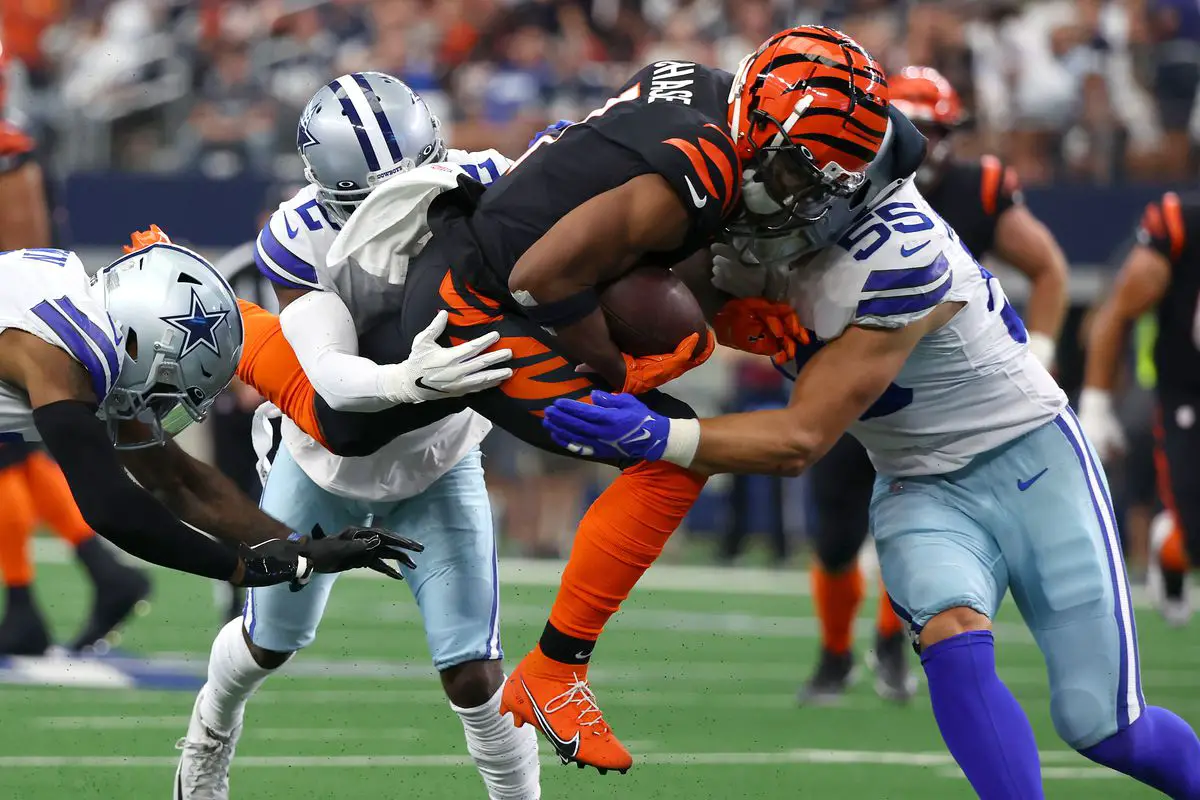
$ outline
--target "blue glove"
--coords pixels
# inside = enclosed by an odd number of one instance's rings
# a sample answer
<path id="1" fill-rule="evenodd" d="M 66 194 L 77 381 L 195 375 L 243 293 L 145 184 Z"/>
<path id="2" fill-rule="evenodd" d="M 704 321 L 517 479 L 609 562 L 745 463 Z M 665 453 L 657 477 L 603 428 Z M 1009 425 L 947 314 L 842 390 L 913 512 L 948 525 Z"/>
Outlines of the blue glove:
<path id="1" fill-rule="evenodd" d="M 652 411 L 633 395 L 595 391 L 591 393 L 592 405 L 574 400 L 560 399 L 546 409 L 542 423 L 556 443 L 571 452 L 581 456 L 612 460 L 635 459 L 654 461 L 660 459 L 664 452 L 670 431 L 670 419 Z"/>
<path id="2" fill-rule="evenodd" d="M 536 142 L 544 136 L 555 136 L 567 127 L 575 123 L 569 120 L 559 120 L 536 134 L 533 137 L 528 143 L 528 147 L 533 147 Z"/>

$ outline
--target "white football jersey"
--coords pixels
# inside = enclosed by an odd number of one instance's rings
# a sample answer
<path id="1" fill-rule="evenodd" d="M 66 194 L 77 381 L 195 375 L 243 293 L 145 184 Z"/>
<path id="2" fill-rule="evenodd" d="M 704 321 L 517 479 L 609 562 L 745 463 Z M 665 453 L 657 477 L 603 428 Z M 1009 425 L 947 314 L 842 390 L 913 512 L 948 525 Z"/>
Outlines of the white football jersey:
<path id="1" fill-rule="evenodd" d="M 430 235 L 425 216 L 432 199 L 457 185 L 458 176 L 464 174 L 488 185 L 508 169 L 510 161 L 494 150 L 472 153 L 450 149 L 447 162 L 419 167 L 391 178 L 369 194 L 342 229 L 335 225 L 317 204 L 315 187 L 307 186 L 279 206 L 259 235 L 255 255 L 261 274 L 282 287 L 335 292 L 347 305 L 359 334 L 369 329 L 385 314 L 399 310 L 409 260 L 418 254 Z M 492 425 L 472 411 L 465 411 L 396 439 L 369 458 L 344 458 L 330 454 L 285 417 L 281 427 L 284 444 L 306 474 L 321 487 L 340 496 L 371 501 L 395 501 L 419 494 L 457 463 L 487 435 Z"/>
<path id="2" fill-rule="evenodd" d="M 91 281 L 76 253 L 55 249 L 28 249 L 0 253 L 0 270 L 6 278 L 0 293 L 0 332 L 11 328 L 28 332 L 65 351 L 81 364 L 87 373 L 98 402 L 103 401 L 117 380 L 122 360 L 120 331 L 97 297 L 93 296 Z M 16 387 L 0 382 L 0 441 L 40 441 L 26 394 Z"/>
<path id="3" fill-rule="evenodd" d="M 898 329 L 923 317 L 941 303 L 964 302 L 962 310 L 948 323 L 922 338 L 894 382 L 849 431 L 865 446 L 878 472 L 889 477 L 944 474 L 964 467 L 976 456 L 1008 442 L 1056 417 L 1067 404 L 1066 395 L 1027 348 L 1025 327 L 997 280 L 981 267 L 908 179 L 876 200 L 844 233 L 837 243 L 791 264 L 775 263 L 747 267 L 718 259 L 713 280 L 717 286 L 737 296 L 762 296 L 792 304 L 802 324 L 819 339 L 805 350 L 805 357 L 852 326 Z"/>

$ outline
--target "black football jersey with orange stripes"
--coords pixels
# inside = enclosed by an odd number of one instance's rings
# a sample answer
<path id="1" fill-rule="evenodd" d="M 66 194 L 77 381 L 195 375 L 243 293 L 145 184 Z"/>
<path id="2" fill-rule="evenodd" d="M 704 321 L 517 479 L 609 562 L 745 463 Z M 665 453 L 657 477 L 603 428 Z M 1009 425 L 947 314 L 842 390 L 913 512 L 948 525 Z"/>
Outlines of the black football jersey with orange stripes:
<path id="1" fill-rule="evenodd" d="M 674 252 L 655 255 L 664 264 L 676 263 L 714 240 L 738 203 L 742 170 L 727 128 L 727 100 L 733 78 L 729 73 L 690 62 L 660 61 L 641 70 L 605 106 L 563 130 L 556 138 L 544 137 L 483 193 L 466 226 L 449 231 L 433 212 L 429 220 L 435 236 L 469 236 L 482 258 L 472 258 L 454 245 L 457 273 L 486 293 L 507 303 L 508 276 L 519 257 L 565 215 L 597 196 L 643 174 L 659 174 L 667 180 L 690 215 L 691 223 L 684 244 Z"/>
<path id="2" fill-rule="evenodd" d="M 946 167 L 938 184 L 930 189 L 921 186 L 921 191 L 932 207 L 958 234 L 961 240 L 976 258 L 982 258 L 994 245 L 997 223 L 1001 214 L 1013 206 L 1022 202 L 1021 192 L 1015 171 L 1005 165 L 994 156 L 986 155 L 976 161 L 954 161 Z"/>
<path id="3" fill-rule="evenodd" d="M 1169 192 L 1147 206 L 1136 233 L 1138 243 L 1156 250 L 1167 259 L 1171 267 L 1171 279 L 1168 291 L 1157 307 L 1158 330 L 1154 353 L 1159 387 L 1200 390 L 1200 194 L 1179 194 Z"/>

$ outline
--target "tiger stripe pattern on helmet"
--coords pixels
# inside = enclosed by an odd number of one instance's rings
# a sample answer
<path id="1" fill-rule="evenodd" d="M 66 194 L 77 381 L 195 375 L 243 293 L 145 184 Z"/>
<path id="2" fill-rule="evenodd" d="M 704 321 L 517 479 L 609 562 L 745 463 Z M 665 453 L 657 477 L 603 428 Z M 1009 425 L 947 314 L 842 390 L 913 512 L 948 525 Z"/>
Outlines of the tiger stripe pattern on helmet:
<path id="1" fill-rule="evenodd" d="M 731 105 L 730 121 L 739 150 L 747 160 L 782 135 L 807 151 L 805 155 L 819 171 L 836 162 L 846 172 L 861 172 L 880 149 L 886 130 L 889 99 L 887 80 L 879 65 L 858 42 L 840 31 L 822 26 L 802 26 L 776 34 L 744 61 L 733 87 L 738 96 Z"/>
<path id="2" fill-rule="evenodd" d="M 891 103 L 914 122 L 940 125 L 950 129 L 962 124 L 964 117 L 961 99 L 949 81 L 939 72 L 933 68 L 920 66 L 910 66 L 904 68 L 890 79 L 889 86 Z"/>

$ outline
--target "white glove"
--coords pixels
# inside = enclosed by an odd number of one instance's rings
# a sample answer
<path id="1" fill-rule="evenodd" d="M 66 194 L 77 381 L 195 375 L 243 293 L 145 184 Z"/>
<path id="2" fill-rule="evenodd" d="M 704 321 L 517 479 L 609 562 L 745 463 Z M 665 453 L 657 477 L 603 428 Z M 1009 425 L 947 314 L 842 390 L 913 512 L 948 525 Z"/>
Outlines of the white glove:
<path id="1" fill-rule="evenodd" d="M 713 284 L 720 290 L 736 297 L 748 297 L 763 296 L 766 290 L 767 270 L 763 266 L 745 261 L 737 249 L 727 244 L 717 243 L 710 248 L 713 258 Z"/>
<path id="2" fill-rule="evenodd" d="M 449 313 L 442 309 L 428 327 L 414 337 L 409 358 L 400 364 L 388 365 L 383 388 L 386 397 L 393 403 L 415 403 L 468 394 L 497 386 L 512 376 L 513 372 L 510 368 L 492 368 L 511 359 L 513 353 L 509 348 L 483 353 L 499 340 L 500 334 L 494 331 L 477 338 L 452 347 L 442 347 L 436 341 L 446 328 Z"/>
<path id="3" fill-rule="evenodd" d="M 1104 390 L 1086 387 L 1081 391 L 1079 407 L 1079 420 L 1086 436 L 1102 459 L 1106 461 L 1119 456 L 1126 451 L 1126 442 L 1123 430 L 1112 408 L 1111 392 Z"/>
<path id="4" fill-rule="evenodd" d="M 1030 331 L 1027 338 L 1027 346 L 1029 351 L 1047 371 L 1053 369 L 1056 353 L 1056 344 L 1053 338 L 1043 333 Z"/>

